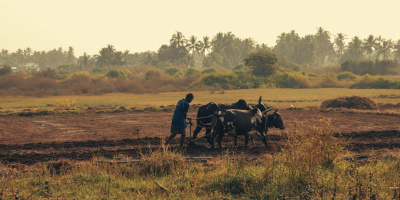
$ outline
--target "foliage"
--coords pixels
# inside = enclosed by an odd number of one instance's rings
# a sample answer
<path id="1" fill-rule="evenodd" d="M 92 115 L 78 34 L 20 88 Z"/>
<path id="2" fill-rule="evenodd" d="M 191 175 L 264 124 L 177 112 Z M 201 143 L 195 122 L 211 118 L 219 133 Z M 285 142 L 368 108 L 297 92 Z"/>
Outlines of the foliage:
<path id="1" fill-rule="evenodd" d="M 358 61 L 360 62 L 354 61 L 347 61 L 341 64 L 341 71 L 346 71 L 354 73 L 360 75 L 370 74 L 374 75 L 378 75 L 395 74 L 396 72 L 396 68 L 400 67 L 398 63 L 394 61 L 384 60 L 381 61 L 379 60 L 374 61 Z"/>
<path id="2" fill-rule="evenodd" d="M 325 88 L 336 87 L 340 87 L 340 83 L 335 74 L 331 73 L 327 73 L 325 74 L 324 74 L 319 77 L 319 81 L 318 81 L 316 86 L 319 87 Z"/>
<path id="3" fill-rule="evenodd" d="M 147 71 L 145 75 L 146 80 L 152 79 L 156 79 L 161 78 L 163 74 L 162 71 L 155 69 L 151 69 Z"/>
<path id="4" fill-rule="evenodd" d="M 292 72 L 278 72 L 271 77 L 272 81 L 276 87 L 283 88 L 308 88 L 309 86 L 309 82 L 308 84 L 307 78 L 298 73 Z"/>
<path id="5" fill-rule="evenodd" d="M 356 75 L 350 72 L 346 71 L 342 72 L 341 72 L 338 74 L 336 76 L 339 81 L 342 80 L 354 80 L 356 79 Z"/>
<path id="6" fill-rule="evenodd" d="M 200 72 L 203 74 L 211 74 L 216 72 L 216 69 L 213 67 L 209 67 L 204 69 Z"/>
<path id="7" fill-rule="evenodd" d="M 199 69 L 192 67 L 188 68 L 188 69 L 185 74 L 185 76 L 197 76 L 201 74 L 201 71 Z"/>
<path id="8" fill-rule="evenodd" d="M 165 68 L 164 72 L 169 75 L 173 76 L 182 71 L 182 69 L 177 67 L 169 67 Z"/>
<path id="9" fill-rule="evenodd" d="M 272 75 L 275 71 L 277 68 L 276 64 L 277 62 L 277 56 L 274 54 L 268 51 L 262 50 L 252 53 L 250 53 L 244 60 L 246 66 L 251 66 L 253 75 L 258 76 L 265 76 Z"/>
<path id="10" fill-rule="evenodd" d="M 12 72 L 12 71 L 11 67 L 7 65 L 3 65 L 0 69 L 0 76 L 4 76 L 5 75 L 13 73 Z"/>
<path id="11" fill-rule="evenodd" d="M 400 81 L 398 80 L 391 80 L 381 77 L 375 77 L 368 74 L 362 76 L 362 78 L 350 86 L 350 88 L 361 89 L 371 88 L 378 89 L 400 89 Z"/>
<path id="12" fill-rule="evenodd" d="M 110 69 L 106 75 L 107 77 L 112 78 L 117 78 L 128 79 L 131 75 L 132 77 L 132 72 L 131 72 L 127 70 L 115 69 L 111 69 L 111 71 Z"/>
<path id="13" fill-rule="evenodd" d="M 252 75 L 241 72 L 234 72 L 236 73 L 230 72 L 232 73 L 215 73 L 204 76 L 197 82 L 194 83 L 194 85 L 198 84 L 199 82 L 207 86 L 216 87 L 220 87 L 223 89 L 242 89 L 255 88 L 260 86 L 261 85 L 261 81 L 259 79 Z"/>

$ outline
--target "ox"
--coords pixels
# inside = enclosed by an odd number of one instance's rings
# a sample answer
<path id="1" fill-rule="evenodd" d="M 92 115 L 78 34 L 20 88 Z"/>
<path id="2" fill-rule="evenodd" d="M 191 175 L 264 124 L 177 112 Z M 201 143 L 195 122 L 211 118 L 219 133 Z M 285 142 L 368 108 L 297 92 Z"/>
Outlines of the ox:
<path id="1" fill-rule="evenodd" d="M 197 124 L 196 128 L 193 133 L 193 137 L 192 140 L 195 140 L 198 134 L 202 129 L 204 127 L 206 128 L 206 132 L 205 134 L 207 139 L 210 144 L 214 144 L 211 140 L 211 130 L 213 126 L 216 122 L 216 118 L 212 116 L 218 111 L 229 109 L 249 110 L 253 108 L 247 104 L 245 100 L 241 99 L 237 102 L 232 104 L 218 104 L 211 102 L 205 105 L 199 107 L 197 114 L 197 118 L 196 120 Z M 258 108 L 262 111 L 266 110 L 266 109 L 265 105 L 261 103 L 262 99 L 262 95 L 261 97 L 260 95 L 258 105 L 255 106 Z"/>
<path id="2" fill-rule="evenodd" d="M 235 145 L 237 145 L 237 135 L 245 135 L 245 147 L 247 147 L 249 137 L 248 133 L 254 130 L 256 135 L 260 137 L 264 144 L 267 146 L 266 135 L 268 129 L 273 127 L 282 129 L 281 130 L 285 129 L 281 115 L 275 109 L 274 113 L 267 115 L 267 112 L 272 110 L 272 108 L 261 112 L 258 108 L 254 108 L 251 110 L 241 110 L 233 109 L 222 111 L 218 111 L 216 114 L 217 122 L 215 126 L 213 127 L 212 142 L 215 137 L 218 136 L 217 141 L 220 148 L 222 148 L 221 142 L 225 133 L 232 133 L 235 137 Z M 213 146 L 213 142 L 211 145 Z"/>

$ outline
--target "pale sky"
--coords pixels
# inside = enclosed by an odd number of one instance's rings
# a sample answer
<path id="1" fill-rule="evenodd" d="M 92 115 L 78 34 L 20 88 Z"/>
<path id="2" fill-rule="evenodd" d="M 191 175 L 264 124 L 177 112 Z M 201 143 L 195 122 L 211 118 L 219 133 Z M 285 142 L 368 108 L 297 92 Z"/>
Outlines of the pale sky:
<path id="1" fill-rule="evenodd" d="M 119 51 L 129 50 L 131 52 L 157 51 L 161 45 L 168 44 L 173 34 L 177 31 L 182 32 L 186 39 L 193 35 L 200 39 L 204 36 L 214 37 L 218 32 L 231 32 L 239 38 L 253 38 L 258 44 L 265 43 L 269 46 L 274 46 L 277 36 L 284 32 L 294 30 L 302 37 L 308 34 L 315 34 L 318 27 L 322 27 L 334 36 L 338 33 L 345 33 L 349 39 L 358 35 L 362 40 L 370 34 L 397 41 L 400 37 L 400 0 L 394 0 L 328 0 L 206 0 L 110 0 L 106 1 L 102 0 L 0 0 L 0 49 L 6 49 L 12 52 L 29 47 L 34 50 L 47 51 L 60 47 L 67 50 L 69 46 L 73 47 L 77 57 L 86 52 L 91 55 L 97 54 L 101 48 L 111 44 Z"/>

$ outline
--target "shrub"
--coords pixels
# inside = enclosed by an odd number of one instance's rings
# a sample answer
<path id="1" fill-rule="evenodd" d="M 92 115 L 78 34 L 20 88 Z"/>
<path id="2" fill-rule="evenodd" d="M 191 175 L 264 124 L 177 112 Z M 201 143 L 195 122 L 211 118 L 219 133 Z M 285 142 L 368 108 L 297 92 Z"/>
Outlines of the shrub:
<path id="1" fill-rule="evenodd" d="M 302 74 L 291 72 L 280 72 L 273 75 L 272 80 L 276 87 L 285 88 L 308 88 L 309 86 L 309 84 L 306 78 L 301 75 Z"/>
<path id="2" fill-rule="evenodd" d="M 345 71 L 346 72 L 341 72 L 336 76 L 338 80 L 354 80 L 356 79 L 356 75 L 351 72 Z"/>
<path id="3" fill-rule="evenodd" d="M 5 75 L 13 73 L 12 72 L 12 71 L 11 67 L 7 65 L 3 65 L 0 69 L 0 76 L 4 76 Z"/>
<path id="4" fill-rule="evenodd" d="M 332 87 L 336 87 L 340 86 L 339 82 L 335 75 L 331 73 L 327 73 L 322 75 L 321 75 L 317 85 L 318 87 L 327 88 Z"/>
<path id="5" fill-rule="evenodd" d="M 177 67 L 168 67 L 163 71 L 167 74 L 173 76 L 179 72 L 183 70 Z"/>
<path id="6" fill-rule="evenodd" d="M 193 67 L 189 67 L 191 68 L 188 68 L 187 73 L 186 71 L 185 76 L 196 76 L 201 74 L 201 71 L 198 69 Z"/>
<path id="7" fill-rule="evenodd" d="M 395 88 L 396 83 L 392 83 L 391 81 L 382 77 L 375 77 L 368 74 L 365 74 L 361 79 L 350 86 L 350 88 L 361 89 L 365 89 L 369 88 L 376 89 L 386 89 Z"/>
<path id="8" fill-rule="evenodd" d="M 202 78 L 202 81 L 205 85 L 210 86 L 216 86 L 220 85 L 223 89 L 228 89 L 230 88 L 232 84 L 231 84 L 234 79 L 236 79 L 236 75 L 232 73 L 228 73 L 224 74 L 222 73 L 218 73 L 220 74 L 209 74 Z"/>
<path id="9" fill-rule="evenodd" d="M 146 80 L 151 79 L 157 79 L 161 78 L 163 73 L 162 72 L 162 71 L 155 69 L 151 69 L 147 71 L 145 75 Z"/>
<path id="10" fill-rule="evenodd" d="M 265 76 L 272 75 L 275 71 L 277 68 L 276 64 L 278 59 L 276 55 L 268 51 L 262 50 L 256 52 L 248 54 L 246 57 L 243 61 L 244 61 L 245 65 L 251 67 L 252 69 L 252 73 L 256 76 Z"/>
<path id="11" fill-rule="evenodd" d="M 216 72 L 216 69 L 213 67 L 210 67 L 203 69 L 201 73 L 204 74 L 211 74 Z"/>
<path id="12" fill-rule="evenodd" d="M 115 69 L 111 69 L 111 71 L 110 69 L 106 75 L 108 77 L 113 78 L 117 78 L 128 79 L 128 77 L 132 75 L 132 72 L 131 72 L 127 70 Z"/>

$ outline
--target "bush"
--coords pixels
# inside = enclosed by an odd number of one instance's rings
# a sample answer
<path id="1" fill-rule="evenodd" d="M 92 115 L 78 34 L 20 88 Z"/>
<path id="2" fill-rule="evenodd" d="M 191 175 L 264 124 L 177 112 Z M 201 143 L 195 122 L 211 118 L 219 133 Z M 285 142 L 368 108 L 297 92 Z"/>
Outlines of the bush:
<path id="1" fill-rule="evenodd" d="M 130 71 L 126 70 L 115 69 L 111 69 L 106 75 L 108 77 L 112 78 L 116 78 L 129 79 L 127 78 L 133 74 Z"/>
<path id="2" fill-rule="evenodd" d="M 365 74 L 361 79 L 350 86 L 350 88 L 361 89 L 392 89 L 399 89 L 395 87 L 398 83 L 390 81 L 389 79 L 386 79 L 382 77 L 375 77 L 368 74 Z"/>
<path id="3" fill-rule="evenodd" d="M 231 73 L 227 74 L 224 74 L 221 73 L 217 74 L 209 74 L 202 78 L 202 81 L 205 85 L 210 86 L 220 86 L 224 89 L 228 89 L 231 87 L 232 83 L 236 78 L 236 75 Z"/>
<path id="4" fill-rule="evenodd" d="M 203 69 L 201 73 L 204 74 L 209 74 L 216 73 L 216 69 L 212 67 L 207 68 Z"/>
<path id="5" fill-rule="evenodd" d="M 191 68 L 188 68 L 187 73 L 186 71 L 185 76 L 196 76 L 201 74 L 201 71 L 198 69 L 193 67 L 189 67 Z"/>
<path id="6" fill-rule="evenodd" d="M 12 72 L 12 71 L 11 67 L 7 65 L 2 65 L 4 66 L 0 68 L 0 76 L 4 76 L 5 75 L 13 73 Z"/>
<path id="7" fill-rule="evenodd" d="M 326 73 L 326 74 L 321 75 L 317 86 L 320 87 L 324 88 L 339 87 L 340 85 L 338 80 L 334 74 L 330 73 Z"/>
<path id="8" fill-rule="evenodd" d="M 147 71 L 145 75 L 146 80 L 151 79 L 157 79 L 161 78 L 163 74 L 162 71 L 155 69 L 151 69 Z"/>
<path id="9" fill-rule="evenodd" d="M 163 71 L 167 74 L 173 76 L 179 72 L 183 70 L 177 67 L 168 67 Z"/>
<path id="10" fill-rule="evenodd" d="M 357 78 L 356 75 L 351 72 L 345 71 L 346 72 L 341 72 L 336 76 L 338 80 L 351 80 L 351 81 L 356 79 Z"/>
<path id="11" fill-rule="evenodd" d="M 280 72 L 273 75 L 272 80 L 276 87 L 283 88 L 308 88 L 309 86 L 308 80 L 300 74 L 299 73 L 287 72 Z"/>

